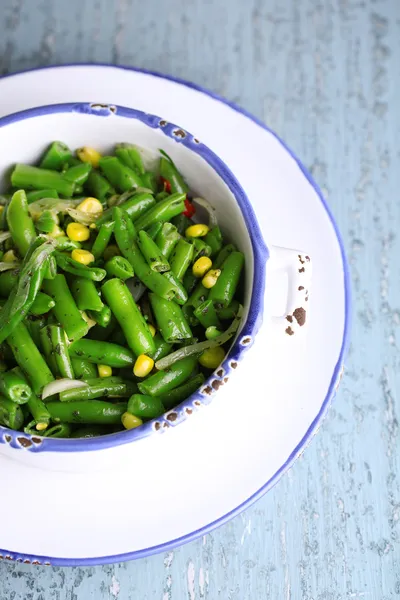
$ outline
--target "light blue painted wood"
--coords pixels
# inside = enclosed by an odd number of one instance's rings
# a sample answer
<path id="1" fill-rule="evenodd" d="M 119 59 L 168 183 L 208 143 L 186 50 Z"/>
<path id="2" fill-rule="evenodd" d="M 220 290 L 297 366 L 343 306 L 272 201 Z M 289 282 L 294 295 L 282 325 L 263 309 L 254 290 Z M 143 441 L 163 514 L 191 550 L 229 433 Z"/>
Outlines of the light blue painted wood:
<path id="1" fill-rule="evenodd" d="M 113 61 L 157 70 L 190 79 L 240 103 L 275 129 L 310 167 L 327 196 L 344 235 L 352 267 L 355 305 L 352 347 L 343 384 L 323 427 L 301 459 L 270 493 L 242 515 L 205 538 L 167 554 L 132 563 L 88 569 L 45 568 L 0 563 L 0 597 L 11 600 L 202 600 L 265 600 L 389 600 L 400 596 L 399 390 L 400 260 L 399 144 L 400 132 L 400 3 L 396 0 L 230 0 L 153 0 L 148 2 L 96 0 L 2 0 L 0 26 L 0 71 L 9 72 L 45 64 L 81 61 Z M 40 527 L 27 526 L 27 535 L 40 535 Z"/>

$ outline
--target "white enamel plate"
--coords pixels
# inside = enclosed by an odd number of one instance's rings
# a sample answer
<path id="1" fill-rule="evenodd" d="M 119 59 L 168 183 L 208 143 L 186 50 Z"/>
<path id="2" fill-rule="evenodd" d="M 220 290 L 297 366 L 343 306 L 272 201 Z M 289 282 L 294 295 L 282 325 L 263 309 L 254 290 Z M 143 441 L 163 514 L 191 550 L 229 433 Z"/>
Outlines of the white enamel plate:
<path id="1" fill-rule="evenodd" d="M 314 183 L 293 155 L 275 135 L 250 116 L 205 91 L 185 83 L 149 73 L 110 66 L 79 65 L 42 69 L 0 79 L 0 116 L 40 105 L 78 101 L 118 104 L 157 114 L 186 128 L 218 154 L 236 175 L 252 203 L 268 245 L 303 250 L 312 257 L 313 272 L 307 324 L 307 336 L 287 336 L 275 327 L 268 314 L 276 314 L 279 297 L 285 297 L 284 280 L 270 270 L 266 287 L 266 309 L 263 327 L 240 367 L 240 373 L 218 392 L 215 400 L 176 428 L 129 445 L 129 463 L 122 469 L 84 473 L 51 472 L 30 467 L 0 455 L 0 475 L 7 485 L 0 496 L 0 510 L 10 518 L 3 521 L 0 537 L 0 554 L 12 559 L 59 565 L 85 565 L 126 560 L 165 550 L 200 536 L 238 513 L 268 490 L 302 451 L 323 418 L 337 386 L 348 341 L 349 315 L 349 277 L 340 239 L 327 207 Z M 40 518 L 40 535 L 31 535 L 38 523 Z M 280 251 L 280 260 L 284 267 L 285 254 Z"/>

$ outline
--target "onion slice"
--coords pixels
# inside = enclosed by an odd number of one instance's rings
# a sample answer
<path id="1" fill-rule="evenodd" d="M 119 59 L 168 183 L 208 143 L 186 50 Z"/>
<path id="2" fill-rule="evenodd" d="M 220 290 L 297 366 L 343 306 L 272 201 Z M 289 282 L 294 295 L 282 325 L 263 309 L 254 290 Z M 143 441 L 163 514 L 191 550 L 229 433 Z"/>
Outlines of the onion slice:
<path id="1" fill-rule="evenodd" d="M 73 389 L 77 388 L 88 387 L 87 383 L 80 380 L 76 380 L 67 378 L 63 378 L 51 382 L 44 387 L 42 393 L 42 399 L 49 397 L 67 390 Z"/>
<path id="2" fill-rule="evenodd" d="M 0 233 L 0 243 L 2 243 L 11 237 L 11 233 L 8 231 L 3 231 L 1 232 Z"/>
<path id="3" fill-rule="evenodd" d="M 203 198 L 199 197 L 196 197 L 192 199 L 193 203 L 197 204 L 202 207 L 208 212 L 209 216 L 209 228 L 211 229 L 219 225 L 218 224 L 218 223 L 216 215 L 216 210 L 208 201 Z"/>
<path id="4" fill-rule="evenodd" d="M 146 291 L 147 288 L 135 277 L 131 277 L 133 278 L 130 278 L 125 282 L 135 302 L 138 302 Z"/>
<path id="5" fill-rule="evenodd" d="M 19 262 L 16 261 L 10 262 L 1 261 L 0 264 L 0 272 L 1 272 L 14 269 L 21 266 Z"/>
<path id="6" fill-rule="evenodd" d="M 239 327 L 241 320 L 243 309 L 241 305 L 236 316 L 227 330 L 213 340 L 209 340 L 183 347 L 177 350 L 156 362 L 155 366 L 157 370 L 163 370 L 169 367 L 177 361 L 189 356 L 203 352 L 208 349 L 216 347 L 224 344 L 235 334 Z"/>

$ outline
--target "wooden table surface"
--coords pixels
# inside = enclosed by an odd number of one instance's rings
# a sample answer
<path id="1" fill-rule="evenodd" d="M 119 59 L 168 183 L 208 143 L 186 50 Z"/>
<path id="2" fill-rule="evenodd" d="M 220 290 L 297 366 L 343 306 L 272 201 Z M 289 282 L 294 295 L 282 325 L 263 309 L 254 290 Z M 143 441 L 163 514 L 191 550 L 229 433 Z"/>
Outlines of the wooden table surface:
<path id="1" fill-rule="evenodd" d="M 317 437 L 295 465 L 270 493 L 239 517 L 204 538 L 166 554 L 134 562 L 95 568 L 52 568 L 0 563 L 0 600 L 217 600 L 386 600 L 400 598 L 400 444 L 399 440 L 400 246 L 400 173 L 399 152 L 400 124 L 400 0 L 147 0 L 0 0 L 0 74 L 54 63 L 111 62 L 148 68 L 191 80 L 238 102 L 278 132 L 308 166 L 323 189 L 342 230 L 352 270 L 354 305 L 352 344 L 343 384 Z M 27 535 L 41 535 L 37 526 L 27 524 Z"/>

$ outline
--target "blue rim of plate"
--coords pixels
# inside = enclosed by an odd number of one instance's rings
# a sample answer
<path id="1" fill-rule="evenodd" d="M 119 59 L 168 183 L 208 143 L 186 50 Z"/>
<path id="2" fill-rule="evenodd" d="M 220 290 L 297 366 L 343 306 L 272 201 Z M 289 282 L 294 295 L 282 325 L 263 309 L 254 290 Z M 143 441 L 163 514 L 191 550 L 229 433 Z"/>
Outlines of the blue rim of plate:
<path id="1" fill-rule="evenodd" d="M 238 506 L 219 518 L 203 527 L 178 538 L 169 541 L 149 548 L 121 554 L 102 557 L 74 559 L 70 558 L 55 558 L 0 550 L 0 555 L 6 558 L 20 562 L 58 566 L 92 566 L 102 564 L 109 564 L 147 557 L 151 555 L 171 550 L 179 546 L 195 540 L 227 522 L 257 501 L 276 484 L 281 477 L 292 465 L 305 449 L 320 426 L 329 408 L 337 390 L 350 342 L 351 316 L 351 278 L 342 238 L 335 220 L 327 203 L 320 189 L 308 171 L 295 154 L 277 134 L 268 127 L 259 119 L 238 105 L 203 87 L 180 78 L 166 75 L 149 70 L 106 63 L 73 63 L 61 65 L 51 65 L 40 68 L 35 68 L 0 77 L 0 80 L 32 72 L 65 67 L 107 67 L 141 73 L 170 81 L 192 89 L 214 99 L 241 114 L 273 136 L 287 152 L 296 163 L 303 174 L 318 196 L 334 230 L 340 250 L 342 259 L 345 302 L 345 318 L 342 343 L 338 360 L 334 369 L 328 391 L 321 405 L 320 410 L 303 437 L 280 468 L 276 472 L 263 486 Z"/>
<path id="2" fill-rule="evenodd" d="M 74 114 L 85 115 L 102 119 L 113 119 L 124 118 L 140 122 L 150 129 L 157 130 L 176 143 L 182 145 L 190 151 L 204 160 L 222 180 L 230 191 L 241 212 L 251 244 L 254 262 L 252 288 L 247 317 L 240 324 L 240 330 L 222 363 L 190 397 L 173 409 L 158 418 L 150 420 L 137 428 L 116 433 L 87 439 L 83 438 L 64 439 L 40 437 L 40 433 L 26 434 L 0 425 L 0 443 L 7 444 L 17 451 L 38 453 L 43 452 L 62 453 L 95 451 L 114 447 L 138 441 L 150 435 L 161 435 L 167 428 L 177 426 L 192 415 L 199 407 L 210 403 L 235 369 L 253 343 L 262 323 L 266 268 L 269 253 L 252 206 L 239 182 L 226 164 L 207 146 L 181 127 L 158 116 L 122 106 L 83 102 L 46 105 L 17 112 L 0 118 L 0 130 L 17 122 L 57 114 Z"/>

